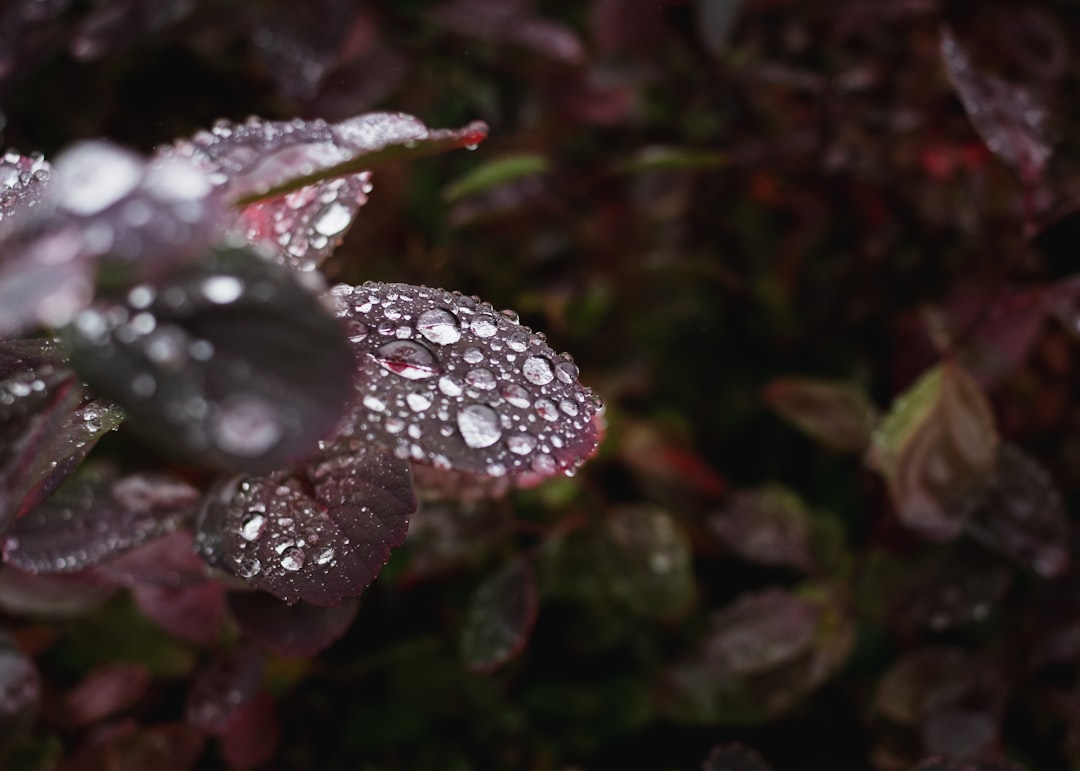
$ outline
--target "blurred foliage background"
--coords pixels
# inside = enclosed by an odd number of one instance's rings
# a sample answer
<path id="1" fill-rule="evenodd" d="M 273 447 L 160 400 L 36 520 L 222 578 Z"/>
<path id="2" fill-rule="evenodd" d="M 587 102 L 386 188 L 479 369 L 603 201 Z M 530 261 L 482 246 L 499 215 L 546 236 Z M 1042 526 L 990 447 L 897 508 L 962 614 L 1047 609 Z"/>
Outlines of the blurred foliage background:
<path id="1" fill-rule="evenodd" d="M 574 358 L 607 406 L 607 435 L 598 455 L 577 476 L 490 500 L 467 491 L 430 491 L 405 545 L 362 599 L 358 619 L 336 645 L 313 659 L 269 658 L 265 678 L 277 717 L 251 734 L 270 752 L 227 755 L 235 765 L 288 769 L 699 769 L 711 746 L 740 741 L 781 771 L 904 769 L 928 754 L 1007 755 L 1040 771 L 1080 768 L 1080 622 L 1066 521 L 1080 480 L 1075 291 L 1066 291 L 1076 257 L 1078 5 L 1064 0 L 967 4 L 958 0 L 587 0 L 314 0 L 310 3 L 209 0 L 7 0 L 0 8 L 0 107 L 5 147 L 53 154 L 78 138 L 103 137 L 145 151 L 227 119 L 342 118 L 372 109 L 404 110 L 437 127 L 486 120 L 491 134 L 481 147 L 379 171 L 372 197 L 327 269 L 330 279 L 399 281 L 461 290 L 510 309 Z M 228 762 L 216 746 L 179 753 L 161 727 L 182 719 L 192 677 L 232 641 L 202 647 L 175 641 L 116 597 L 89 615 L 55 622 L 5 617 L 19 647 L 35 655 L 44 683 L 44 706 L 8 751 L 10 768 L 147 768 L 219 768 Z M 897 501 L 859 458 L 873 417 L 941 358 L 961 362 L 993 409 L 994 436 L 1023 450 L 1021 482 L 997 481 L 1017 526 L 996 541 L 969 529 L 931 540 L 896 517 Z M 1045 122 L 1033 130 L 1009 101 L 978 135 L 942 61 L 943 29 L 952 30 L 979 74 L 1022 89 Z M 148 675 L 131 703 L 79 722 L 63 718 L 73 686 L 119 660 Z M 777 407 L 795 375 L 842 386 L 851 397 L 831 418 L 837 391 L 785 411 Z M 1013 170 L 989 137 L 1054 148 L 1044 168 Z M 70 759 L 123 723 L 128 749 Z M 836 452 L 791 424 L 817 416 L 827 425 L 809 432 L 853 452 Z M 841 424 L 860 413 L 867 419 L 847 444 Z M 1030 555 L 1056 554 L 1047 570 Z"/>

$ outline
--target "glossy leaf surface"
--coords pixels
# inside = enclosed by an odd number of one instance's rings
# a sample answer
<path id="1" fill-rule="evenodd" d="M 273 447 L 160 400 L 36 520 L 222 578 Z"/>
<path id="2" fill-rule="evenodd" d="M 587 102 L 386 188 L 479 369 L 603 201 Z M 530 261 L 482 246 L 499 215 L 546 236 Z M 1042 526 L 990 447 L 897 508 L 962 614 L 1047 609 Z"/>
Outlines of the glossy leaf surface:
<path id="1" fill-rule="evenodd" d="M 172 276 L 164 287 L 137 286 L 124 300 L 81 312 L 70 330 L 73 364 L 92 385 L 124 406 L 130 417 L 132 426 L 173 453 L 200 464 L 251 472 L 269 471 L 313 452 L 318 440 L 330 433 L 340 416 L 349 391 L 352 359 L 342 329 L 292 272 L 243 250 L 218 252 L 199 265 Z"/>

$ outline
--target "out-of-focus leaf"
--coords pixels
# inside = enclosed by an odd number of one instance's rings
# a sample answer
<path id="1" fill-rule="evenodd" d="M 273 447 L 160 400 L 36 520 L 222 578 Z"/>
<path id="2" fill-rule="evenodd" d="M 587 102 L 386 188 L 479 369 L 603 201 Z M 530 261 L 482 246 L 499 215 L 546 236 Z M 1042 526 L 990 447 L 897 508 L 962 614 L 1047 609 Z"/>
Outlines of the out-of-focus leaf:
<path id="1" fill-rule="evenodd" d="M 945 540 L 956 536 L 966 525 L 962 508 L 958 505 L 961 499 L 984 484 L 995 463 L 998 441 L 993 414 L 985 396 L 964 370 L 954 363 L 946 362 L 924 374 L 912 387 L 898 397 L 873 433 L 867 463 L 884 477 L 894 504 L 901 519 L 907 526 L 929 538 Z"/>
<path id="2" fill-rule="evenodd" d="M 716 497 L 722 495 L 727 489 L 727 481 L 684 440 L 669 435 L 648 422 L 634 422 L 625 419 L 620 422 L 620 438 L 615 447 L 622 461 L 645 480 L 658 483 L 669 489 L 688 490 L 705 496 Z"/>
<path id="3" fill-rule="evenodd" d="M 193 516 L 200 497 L 199 491 L 187 484 L 162 474 L 136 475 L 118 478 L 113 474 L 88 472 L 71 479 L 35 509 L 15 523 L 2 543 L 5 562 L 28 572 L 74 572 L 99 564 L 113 556 L 143 544 L 176 527 L 180 522 Z"/>
<path id="4" fill-rule="evenodd" d="M 728 607 L 712 615 L 704 637 L 696 651 L 667 670 L 662 679 L 661 708 L 673 720 L 700 723 L 739 724 L 762 722 L 782 714 L 831 676 L 847 658 L 854 641 L 854 628 L 843 601 L 835 591 L 806 591 L 803 596 L 779 590 L 769 590 L 743 596 Z"/>
<path id="5" fill-rule="evenodd" d="M 862 452 L 869 442 L 872 430 L 878 419 L 877 411 L 863 390 L 851 383 L 798 377 L 785 377 L 771 380 L 764 389 L 764 399 L 771 409 L 793 425 L 823 445 L 839 452 Z"/>
<path id="6" fill-rule="evenodd" d="M 519 324 L 515 313 L 496 313 L 490 305 L 467 296 L 419 286 L 370 282 L 358 288 L 340 284 L 331 291 L 339 317 L 346 322 L 358 365 L 357 391 L 345 429 L 356 437 L 369 437 L 392 448 L 396 456 L 455 470 L 497 477 L 511 475 L 529 481 L 561 472 L 574 472 L 595 449 L 598 441 L 597 417 L 602 407 L 597 397 L 578 381 L 578 369 L 568 355 L 557 356 L 542 336 Z"/>
<path id="7" fill-rule="evenodd" d="M 466 197 L 485 192 L 494 187 L 519 180 L 523 177 L 533 176 L 545 173 L 550 166 L 545 156 L 534 154 L 505 156 L 495 159 L 473 169 L 449 185 L 443 192 L 443 198 L 448 202 L 454 202 Z"/>
<path id="8" fill-rule="evenodd" d="M 272 470 L 311 453 L 337 422 L 347 400 L 351 378 L 351 353 L 341 328 L 290 270 L 270 263 L 243 249 L 217 252 L 201 264 L 173 275 L 167 284 L 155 288 L 140 285 L 131 290 L 125 302 L 99 306 L 82 312 L 70 329 L 73 365 L 93 386 L 125 406 L 133 427 L 168 451 L 200 464 L 256 473 Z"/>
<path id="9" fill-rule="evenodd" d="M 703 763 L 701 771 L 773 771 L 770 765 L 754 750 L 740 744 L 723 744 L 712 748 Z"/>
<path id="10" fill-rule="evenodd" d="M 1028 771 L 1027 767 L 999 759 L 984 758 L 967 760 L 960 760 L 953 758 L 937 757 L 924 760 L 912 767 L 910 771 Z"/>
<path id="11" fill-rule="evenodd" d="M 339 639 L 349 628 L 358 610 L 358 602 L 354 597 L 335 607 L 320 607 L 301 602 L 290 606 L 268 594 L 260 592 L 233 592 L 228 595 L 227 602 L 230 612 L 244 634 L 256 644 L 277 655 L 288 657 L 312 657 L 323 651 Z"/>
<path id="12" fill-rule="evenodd" d="M 21 210 L 31 208 L 39 203 L 44 185 L 51 173 L 50 164 L 40 155 L 24 156 L 14 152 L 6 152 L 0 159 L 0 222 L 3 222 Z"/>
<path id="13" fill-rule="evenodd" d="M 80 60 L 92 61 L 139 44 L 159 32 L 181 21 L 191 14 L 196 5 L 195 0 L 162 0 L 158 2 L 146 2 L 142 0 L 119 0 L 103 2 L 90 3 L 90 10 L 81 20 L 71 40 L 70 51 L 72 56 Z"/>
<path id="14" fill-rule="evenodd" d="M 290 603 L 300 600 L 320 606 L 336 606 L 341 600 L 358 596 L 378 574 L 394 549 L 405 540 L 409 517 L 416 508 L 408 463 L 375 448 L 352 442 L 321 453 L 316 459 L 294 471 L 284 471 L 265 477 L 249 477 L 226 481 L 208 496 L 201 519 L 198 544 L 201 553 L 212 564 L 222 568 Z"/>
<path id="15" fill-rule="evenodd" d="M 239 709 L 254 699 L 262 684 L 264 661 L 262 654 L 250 647 L 241 647 L 216 655 L 196 676 L 189 692 L 186 707 L 186 718 L 191 725 L 210 735 L 223 735 Z"/>
<path id="16" fill-rule="evenodd" d="M 103 725 L 99 730 L 90 733 L 69 759 L 65 769 L 72 771 L 144 771 L 149 768 L 158 771 L 192 771 L 205 746 L 205 738 L 197 731 L 183 722 L 159 724 L 152 726 L 141 726 L 131 721 Z"/>
<path id="17" fill-rule="evenodd" d="M 693 600 L 695 590 L 689 537 L 675 518 L 665 512 L 644 508 L 618 508 L 605 519 L 601 535 L 599 562 L 594 568 L 602 572 L 613 596 L 636 614 L 663 619 L 678 617 L 688 609 Z"/>
<path id="18" fill-rule="evenodd" d="M 95 572 L 106 580 L 119 585 L 129 587 L 152 586 L 179 587 L 203 583 L 209 572 L 206 564 L 195 552 L 192 531 L 182 528 L 111 559 L 98 567 Z"/>
<path id="19" fill-rule="evenodd" d="M 251 769 L 272 761 L 279 753 L 280 727 L 273 700 L 265 691 L 261 691 L 235 711 L 225 730 L 222 740 L 222 753 L 233 769 Z"/>
<path id="20" fill-rule="evenodd" d="M 728 551 L 750 562 L 791 567 L 804 571 L 812 570 L 814 566 L 812 547 L 810 513 L 801 499 L 793 492 L 780 486 L 772 485 L 760 489 L 736 492 L 722 510 L 708 519 L 709 530 L 718 537 Z"/>
<path id="21" fill-rule="evenodd" d="M 707 50 L 716 58 L 723 58 L 727 53 L 730 38 L 743 0 L 697 0 L 694 4 L 696 24 L 698 33 Z"/>
<path id="22" fill-rule="evenodd" d="M 574 31 L 569 27 L 531 14 L 531 3 L 511 2 L 489 2 L 485 0 L 449 0 L 433 10 L 432 17 L 460 34 L 500 43 L 516 44 L 532 49 L 553 59 L 571 63 L 581 63 L 585 56 L 584 47 Z"/>
<path id="23" fill-rule="evenodd" d="M 36 667 L 31 659 L 16 647 L 14 642 L 6 633 L 0 632 L 0 729 L 5 735 L 9 734 L 17 724 L 28 719 L 38 708 L 41 698 L 41 681 Z"/>
<path id="24" fill-rule="evenodd" d="M 150 672 L 140 664 L 114 663 L 100 666 L 88 672 L 64 698 L 64 714 L 67 721 L 76 726 L 89 726 L 129 708 L 140 700 L 151 683 Z"/>
<path id="25" fill-rule="evenodd" d="M 277 197 L 332 178 L 358 174 L 387 163 L 404 161 L 456 148 L 476 146 L 487 137 L 487 125 L 477 121 L 457 130 L 430 129 L 415 117 L 403 113 L 377 112 L 357 116 L 335 124 L 329 124 L 322 120 L 278 122 L 253 117 L 241 125 L 219 120 L 210 132 L 200 132 L 190 142 L 184 141 L 162 151 L 163 158 L 176 156 L 192 159 L 223 183 L 226 196 L 241 206 Z"/>
<path id="26" fill-rule="evenodd" d="M 466 665 L 475 672 L 492 672 L 520 653 L 526 644 L 537 616 L 538 602 L 536 576 L 531 564 L 523 556 L 511 561 L 479 586 L 471 599 L 461 634 L 461 652 Z"/>
<path id="27" fill-rule="evenodd" d="M 962 546 L 950 548 L 921 565 L 908 562 L 907 570 L 911 572 L 906 578 L 904 587 L 896 598 L 896 611 L 909 623 L 938 632 L 985 619 L 1002 598 L 1011 583 L 1012 571 L 998 560 L 978 551 Z"/>
<path id="28" fill-rule="evenodd" d="M 32 574 L 4 564 L 0 569 L 0 608 L 12 615 L 54 619 L 77 617 L 87 614 L 101 606 L 116 590 L 115 585 L 104 581 L 92 574 Z"/>
<path id="29" fill-rule="evenodd" d="M 728 158 L 724 153 L 687 148 L 664 146 L 650 146 L 639 151 L 630 159 L 619 164 L 617 170 L 622 173 L 635 174 L 660 171 L 709 170 L 723 168 L 728 164 Z"/>
<path id="30" fill-rule="evenodd" d="M 951 31 L 946 28 L 941 35 L 941 50 L 947 73 L 974 127 L 990 150 L 998 155 L 1018 172 L 1024 181 L 1030 182 L 1040 177 L 1053 148 L 1047 110 L 1041 99 L 1028 89 L 979 70 L 971 60 L 967 52 Z"/>
<path id="31" fill-rule="evenodd" d="M 444 502 L 424 502 L 411 519 L 406 544 L 409 557 L 406 570 L 409 576 L 421 578 L 483 559 L 509 531 L 509 522 L 505 512 L 498 506 L 483 502 L 470 502 L 458 503 L 448 499 Z"/>
<path id="32" fill-rule="evenodd" d="M 1044 577 L 1058 576 L 1067 568 L 1069 560 L 1069 525 L 1061 494 L 1055 481 L 1035 459 L 1015 445 L 1004 443 L 999 449 L 995 470 L 982 494 L 977 497 L 968 531 L 980 543 Z"/>

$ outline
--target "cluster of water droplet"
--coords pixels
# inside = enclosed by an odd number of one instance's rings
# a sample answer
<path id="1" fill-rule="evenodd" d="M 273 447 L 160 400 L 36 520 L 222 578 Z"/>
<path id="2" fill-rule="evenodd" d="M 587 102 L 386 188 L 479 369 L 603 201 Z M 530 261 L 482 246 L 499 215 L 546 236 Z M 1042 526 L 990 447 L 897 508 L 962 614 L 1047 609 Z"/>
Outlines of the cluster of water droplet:
<path id="1" fill-rule="evenodd" d="M 7 152 L 0 160 L 0 223 L 18 209 L 35 205 L 40 199 L 43 184 L 49 179 L 51 168 L 42 155 L 23 156 L 13 152 Z"/>
<path id="2" fill-rule="evenodd" d="M 602 406 L 596 395 L 578 383 L 578 368 L 567 354 L 556 355 L 540 335 L 521 325 L 513 312 L 495 312 L 491 305 L 461 294 L 417 286 L 369 282 L 360 287 L 337 285 L 331 291 L 337 315 L 345 321 L 350 339 L 359 355 L 358 391 L 350 419 L 350 430 L 362 439 L 389 445 L 398 457 L 449 469 L 497 477 L 502 475 L 572 473 L 595 448 L 597 436 L 593 419 Z"/>

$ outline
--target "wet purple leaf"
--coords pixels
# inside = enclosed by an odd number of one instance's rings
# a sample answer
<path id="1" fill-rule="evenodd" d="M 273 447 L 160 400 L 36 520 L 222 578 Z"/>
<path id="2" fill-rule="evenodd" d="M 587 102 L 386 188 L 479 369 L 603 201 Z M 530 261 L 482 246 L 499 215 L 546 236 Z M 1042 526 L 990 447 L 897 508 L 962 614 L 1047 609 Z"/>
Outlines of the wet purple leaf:
<path id="1" fill-rule="evenodd" d="M 195 552 L 193 535 L 189 530 L 182 528 L 125 553 L 114 557 L 97 568 L 96 572 L 109 582 L 133 588 L 150 586 L 165 587 L 180 587 L 196 585 L 206 580 L 208 572 L 206 564 Z"/>
<path id="2" fill-rule="evenodd" d="M 496 477 L 521 476 L 527 481 L 561 472 L 574 472 L 595 449 L 599 438 L 595 420 L 602 406 L 592 392 L 578 382 L 578 368 L 568 356 L 555 354 L 543 337 L 518 323 L 516 314 L 495 312 L 490 305 L 460 294 L 411 285 L 370 283 L 356 288 L 340 284 L 331 291 L 339 318 L 345 321 L 359 370 L 357 389 L 346 430 L 389 446 L 397 456 L 443 468 Z"/>
<path id="3" fill-rule="evenodd" d="M 994 471 L 981 494 L 975 496 L 974 511 L 968 526 L 968 532 L 983 545 L 1044 577 L 1058 576 L 1068 567 L 1070 530 L 1062 496 L 1055 481 L 1037 461 L 1017 446 L 1007 443 L 1000 446 Z"/>
<path id="4" fill-rule="evenodd" d="M 471 599 L 461 634 L 461 650 L 466 666 L 477 672 L 491 672 L 504 664 L 522 651 L 531 633 L 538 612 L 538 592 L 535 572 L 527 559 L 520 557 L 511 561 L 479 586 Z"/>
<path id="5" fill-rule="evenodd" d="M 108 663 L 89 671 L 64 698 L 64 713 L 67 723 L 78 726 L 89 726 L 129 708 L 141 699 L 151 683 L 151 675 L 148 669 L 141 664 L 119 663 Z"/>
<path id="6" fill-rule="evenodd" d="M 200 464 L 255 473 L 272 470 L 311 453 L 337 423 L 349 394 L 352 375 L 351 353 L 341 327 L 290 270 L 265 261 L 245 250 L 220 251 L 155 288 L 142 284 L 131 289 L 124 302 L 101 304 L 79 314 L 70 331 L 73 364 L 91 384 L 123 405 L 130 417 L 131 426 L 175 454 Z"/>
<path id="7" fill-rule="evenodd" d="M 721 511 L 709 518 L 708 527 L 728 551 L 750 562 L 768 565 L 786 566 L 805 571 L 813 570 L 814 564 L 811 545 L 811 526 L 810 513 L 802 500 L 791 491 L 779 486 L 774 485 L 755 490 L 737 491 Z"/>
<path id="8" fill-rule="evenodd" d="M 116 590 L 116 586 L 89 572 L 74 574 L 32 574 L 4 564 L 0 569 L 0 609 L 13 615 L 55 619 L 82 616 L 100 607 Z"/>
<path id="9" fill-rule="evenodd" d="M 338 640 L 349 628 L 358 610 L 358 600 L 350 599 L 335 607 L 319 607 L 303 602 L 289 605 L 264 592 L 233 592 L 228 595 L 227 601 L 230 612 L 243 633 L 256 644 L 277 655 L 288 657 L 309 657 L 317 655 Z"/>
<path id="10" fill-rule="evenodd" d="M 764 391 L 765 401 L 778 415 L 825 446 L 839 452 L 862 452 L 866 447 L 878 416 L 876 410 L 863 390 L 850 383 L 797 377 L 786 377 L 769 381 Z"/>
<path id="11" fill-rule="evenodd" d="M 18 520 L 8 533 L 3 543 L 4 561 L 20 569 L 36 573 L 74 572 L 99 564 L 113 556 L 143 544 L 176 527 L 180 522 L 193 516 L 200 497 L 199 492 L 189 485 L 161 474 L 135 475 L 119 478 L 109 474 L 89 472 L 71 479 L 30 513 Z"/>
<path id="12" fill-rule="evenodd" d="M 754 749 L 738 744 L 725 744 L 713 747 L 702 764 L 702 771 L 772 771 L 771 767 Z"/>
<path id="13" fill-rule="evenodd" d="M 0 159 L 0 224 L 22 210 L 32 208 L 40 202 L 44 183 L 48 180 L 51 169 L 50 164 L 40 155 L 25 156 L 12 152 L 7 152 Z"/>
<path id="14" fill-rule="evenodd" d="M 958 535 L 966 525 L 965 512 L 960 502 L 984 484 L 995 463 L 998 441 L 993 413 L 985 396 L 967 372 L 954 362 L 948 361 L 924 374 L 915 384 L 897 398 L 874 432 L 866 462 L 884 477 L 898 514 L 904 524 L 928 538 L 945 541 Z"/>
<path id="15" fill-rule="evenodd" d="M 208 561 L 245 579 L 251 585 L 290 603 L 300 600 L 319 606 L 332 606 L 357 595 L 378 575 L 392 550 L 405 540 L 409 517 L 417 508 L 408 464 L 375 448 L 346 443 L 324 452 L 298 470 L 278 472 L 266 477 L 251 477 L 229 480 L 208 495 L 201 521 L 198 547 Z"/>
<path id="16" fill-rule="evenodd" d="M 196 675 L 189 692 L 186 707 L 187 720 L 193 726 L 210 735 L 222 735 L 238 710 L 253 699 L 259 691 L 262 683 L 264 667 L 264 656 L 252 647 L 239 647 L 233 650 L 218 654 Z"/>
<path id="17" fill-rule="evenodd" d="M 1028 89 L 979 70 L 971 60 L 968 53 L 950 30 L 944 29 L 941 38 L 941 51 L 949 79 L 961 100 L 973 126 L 991 151 L 998 155 L 1018 172 L 1023 180 L 1032 181 L 1041 175 L 1052 150 L 1047 109 L 1040 99 Z"/>

